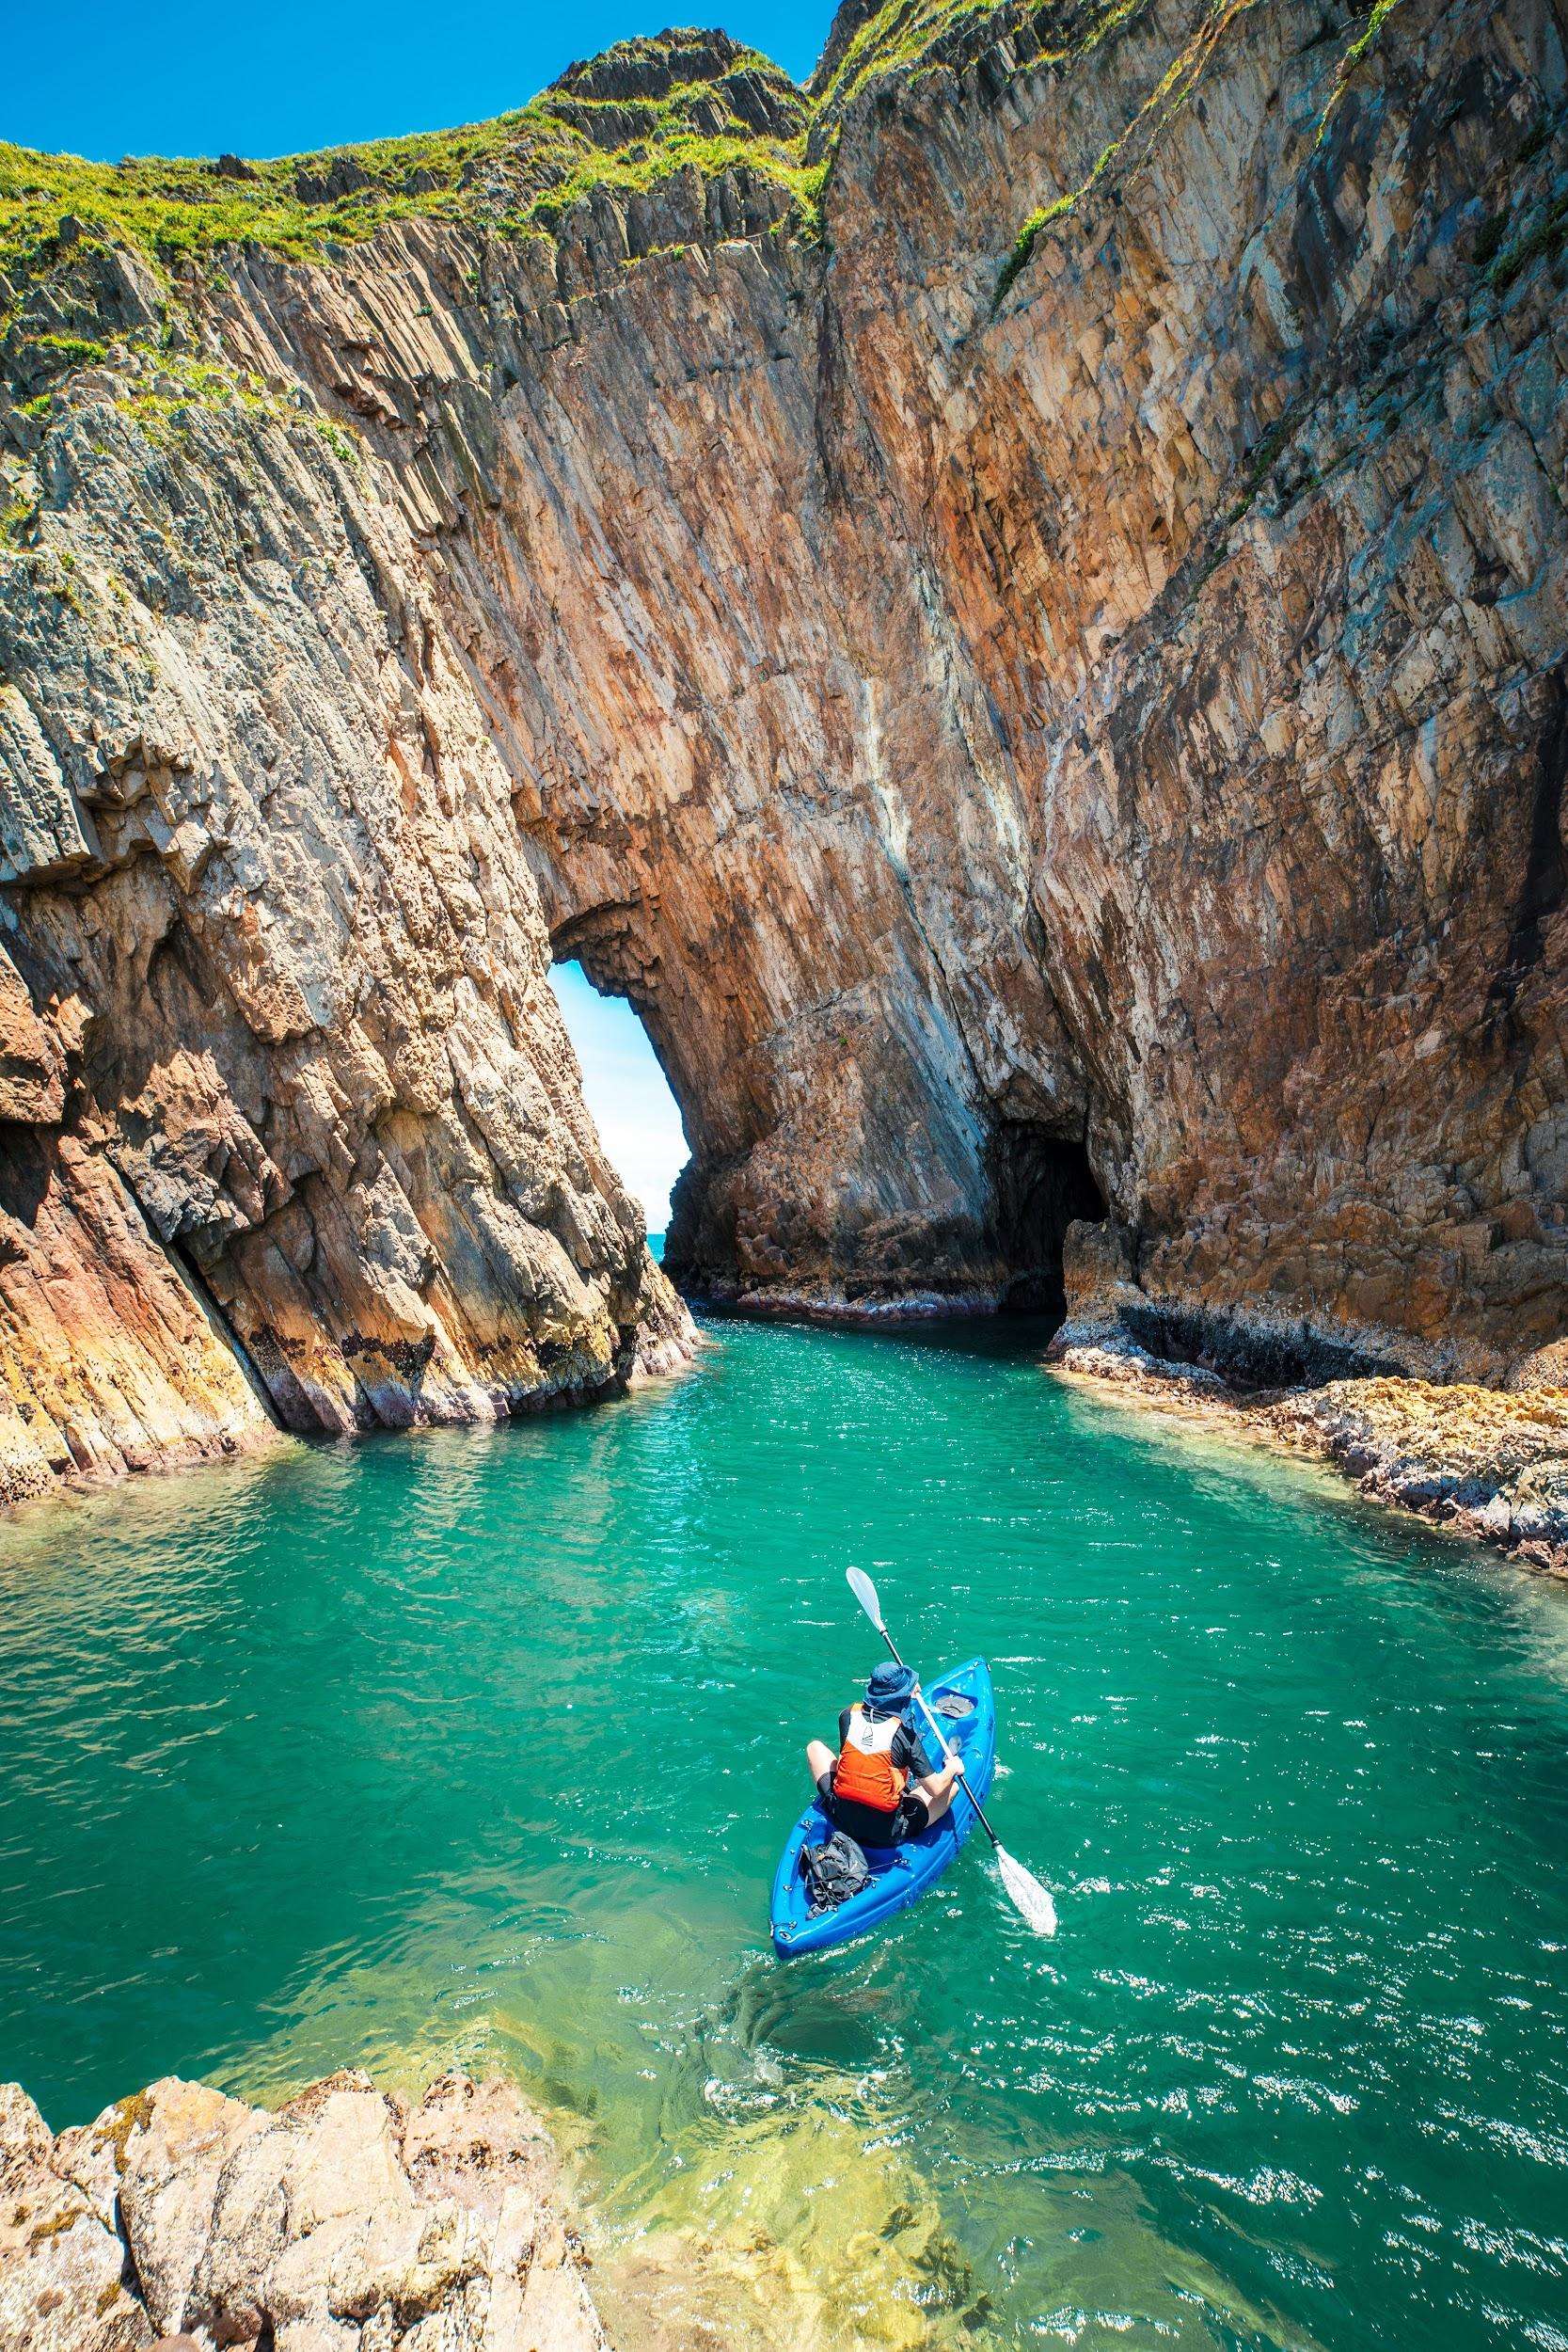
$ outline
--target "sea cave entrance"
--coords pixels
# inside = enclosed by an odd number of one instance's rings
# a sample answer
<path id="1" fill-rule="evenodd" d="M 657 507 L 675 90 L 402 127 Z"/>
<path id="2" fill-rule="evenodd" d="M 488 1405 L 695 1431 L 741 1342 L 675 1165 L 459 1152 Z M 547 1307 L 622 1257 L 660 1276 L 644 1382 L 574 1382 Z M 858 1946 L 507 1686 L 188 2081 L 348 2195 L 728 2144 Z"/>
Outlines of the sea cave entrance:
<path id="1" fill-rule="evenodd" d="M 680 1109 L 640 1016 L 626 998 L 597 990 L 578 961 L 560 961 L 551 967 L 549 977 L 582 1071 L 584 1096 L 607 1154 L 629 1193 L 641 1203 L 656 1256 L 661 1255 L 673 1186 L 691 1155 Z"/>
<path id="2" fill-rule="evenodd" d="M 1027 1121 L 1003 1121 L 992 1133 L 990 1159 L 995 1239 L 1000 1256 L 1014 1274 L 1001 1302 L 1004 1312 L 1048 1316 L 1059 1323 L 1066 1311 L 1062 1257 L 1067 1228 L 1075 1220 L 1100 1221 L 1107 1216 L 1108 1201 L 1093 1171 L 1084 1142 Z"/>

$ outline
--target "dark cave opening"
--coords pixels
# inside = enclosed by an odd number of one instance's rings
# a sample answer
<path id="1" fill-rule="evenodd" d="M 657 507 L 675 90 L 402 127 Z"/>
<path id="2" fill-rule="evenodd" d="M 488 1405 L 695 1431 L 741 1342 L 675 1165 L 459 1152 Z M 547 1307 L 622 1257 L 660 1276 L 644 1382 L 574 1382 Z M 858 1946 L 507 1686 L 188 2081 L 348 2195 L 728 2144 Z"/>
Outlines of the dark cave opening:
<path id="1" fill-rule="evenodd" d="M 1063 1319 L 1066 1308 L 1063 1276 L 1063 1246 L 1068 1226 L 1077 1219 L 1102 1220 L 1109 1207 L 1081 1140 L 1065 1137 L 1031 1121 L 1004 1121 L 993 1131 L 990 1150 L 993 1224 L 998 1254 L 1014 1275 L 1001 1301 L 1002 1311 Z"/>

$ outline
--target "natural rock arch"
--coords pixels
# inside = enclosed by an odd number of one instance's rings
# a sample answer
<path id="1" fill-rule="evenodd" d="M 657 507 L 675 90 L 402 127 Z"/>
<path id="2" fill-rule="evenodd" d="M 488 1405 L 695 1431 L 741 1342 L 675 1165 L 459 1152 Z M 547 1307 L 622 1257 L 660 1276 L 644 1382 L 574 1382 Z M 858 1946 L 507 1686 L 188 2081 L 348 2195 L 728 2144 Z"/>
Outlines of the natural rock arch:
<path id="1" fill-rule="evenodd" d="M 1564 667 L 1563 382 L 1546 202 L 1564 59 L 1552 13 L 1409 0 L 1379 33 L 1294 2 L 1219 19 L 1196 6 L 1140 11 L 1058 53 L 1022 7 L 938 27 L 916 77 L 843 26 L 814 104 L 718 36 L 675 36 L 608 63 L 616 125 L 657 88 L 730 130 L 722 168 L 636 172 L 588 151 L 609 119 L 568 75 L 544 128 L 481 126 L 457 165 L 425 141 L 408 183 L 293 187 L 290 202 L 381 206 L 369 240 L 293 259 L 260 239 L 176 290 L 126 238 L 47 224 L 6 313 L 8 555 L 0 574 L 8 1117 L 24 1124 L 1 1291 L 13 1380 L 15 1477 L 205 1441 L 247 1418 L 217 1336 L 180 1357 L 193 1308 L 176 1246 L 288 1418 L 328 1425 L 495 1409 L 610 1388 L 680 1344 L 680 1318 L 583 1115 L 543 976 L 562 940 L 641 1010 L 693 1128 L 672 1263 L 705 1289 L 835 1306 L 1004 1298 L 1076 1209 L 1106 1207 L 1114 1261 L 1154 1306 L 1313 1330 L 1417 1369 L 1528 1378 L 1555 1362 L 1568 1301 L 1560 747 Z M 146 1263 L 147 1327 L 81 1287 L 107 1218 Z M 80 1318 L 102 1370 L 56 1375 L 48 1296 Z M 232 201 L 280 202 L 270 165 Z"/>

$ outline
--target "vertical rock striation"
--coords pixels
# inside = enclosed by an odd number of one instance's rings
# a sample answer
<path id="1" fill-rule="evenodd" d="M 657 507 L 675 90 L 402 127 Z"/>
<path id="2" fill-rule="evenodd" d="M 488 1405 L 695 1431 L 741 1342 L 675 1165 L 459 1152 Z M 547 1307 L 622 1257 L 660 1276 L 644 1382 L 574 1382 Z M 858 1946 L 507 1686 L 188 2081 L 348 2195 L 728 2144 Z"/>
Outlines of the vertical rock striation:
<path id="1" fill-rule="evenodd" d="M 696 1152 L 671 1261 L 699 1283 L 879 1299 L 911 1288 L 995 1295 L 1045 1271 L 1071 1217 L 1111 1212 L 1152 1295 L 1308 1325 L 1370 1360 L 1500 1377 L 1552 1370 L 1565 1319 L 1561 774 L 1565 617 L 1560 239 L 1562 51 L 1555 17 L 1405 2 L 1378 31 L 1313 10 L 1142 9 L 1097 38 L 1009 11 L 944 35 L 913 77 L 894 67 L 825 102 L 814 139 L 833 142 L 821 254 L 748 246 L 645 268 L 576 312 L 574 342 L 507 405 L 502 437 L 538 484 L 526 543 L 551 723 L 543 744 L 532 691 L 523 816 L 550 920 L 644 1003 L 691 1113 Z M 516 609 L 515 497 L 475 533 L 485 591 L 451 580 L 487 615 Z M 591 697 L 582 647 L 610 648 L 610 675 Z M 1026 196 L 1044 215 L 1012 247 Z"/>
<path id="2" fill-rule="evenodd" d="M 189 395 L 201 363 L 130 347 L 114 372 L 80 373 L 38 456 L 39 522 L 0 583 L 0 644 L 11 745 L 9 898 L 17 964 L 16 1125 L 2 1145 L 11 1264 L 0 1274 L 9 1322 L 12 1491 L 35 1486 L 41 1470 L 137 1462 L 167 1442 L 227 1443 L 266 1422 L 329 1429 L 495 1415 L 555 1395 L 590 1396 L 683 1354 L 687 1319 L 646 1254 L 641 1218 L 599 1151 L 551 991 L 547 942 L 511 814 L 508 781 L 432 600 L 406 524 L 347 437 L 246 385 L 220 402 Z"/>
<path id="3" fill-rule="evenodd" d="M 12 988 L 11 1270 L 51 1258 L 53 1278 L 0 1275 L 29 1459 L 120 1454 L 276 1414 L 298 1428 L 459 1416 L 599 1390 L 682 1346 L 682 1320 L 593 1136 L 543 975 L 564 953 L 644 1014 L 693 1141 L 669 1253 L 682 1281 L 724 1295 L 866 1310 L 933 1298 L 1061 1306 L 1068 1227 L 1104 1219 L 1130 1295 L 1346 1363 L 1520 1381 L 1559 1377 L 1568 1295 L 1562 787 L 1568 744 L 1563 30 L 1546 1 L 1404 0 L 1368 18 L 1341 6 L 942 8 L 904 17 L 844 12 L 809 96 L 721 35 L 676 34 L 610 52 L 517 116 L 462 135 L 221 173 L 150 165 L 73 195 L 45 158 L 12 167 L 34 241 L 5 262 L 7 558 L 0 569 L 0 844 Z M 46 1292 L 64 1329 L 127 1320 L 87 1417 L 47 1390 Z M 116 1202 L 147 1315 L 70 1295 Z M 223 264 L 198 277 L 179 256 L 204 234 Z"/>

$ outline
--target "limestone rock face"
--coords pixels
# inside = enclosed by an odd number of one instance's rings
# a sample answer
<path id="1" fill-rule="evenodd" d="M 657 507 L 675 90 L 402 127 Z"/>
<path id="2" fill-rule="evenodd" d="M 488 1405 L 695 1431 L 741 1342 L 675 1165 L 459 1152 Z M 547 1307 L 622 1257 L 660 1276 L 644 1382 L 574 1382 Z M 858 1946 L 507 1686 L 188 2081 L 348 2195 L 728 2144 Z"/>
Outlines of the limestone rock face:
<path id="1" fill-rule="evenodd" d="M 15 2084 L 0 2085 L 0 2345 L 12 2352 L 138 2352 L 152 2344 L 156 2333 L 129 2279 L 125 2247 L 116 2232 L 111 2212 L 76 2179 L 31 2099 Z"/>
<path id="2" fill-rule="evenodd" d="M 683 1346 L 682 1319 L 588 1124 L 544 974 L 552 950 L 631 997 L 670 1071 L 693 1141 L 668 1262 L 690 1288 L 840 1308 L 1005 1298 L 1060 1310 L 1066 1229 L 1109 1216 L 1124 1281 L 1161 1309 L 1261 1319 L 1383 1366 L 1492 1380 L 1559 1378 L 1568 1304 L 1562 784 L 1568 755 L 1563 33 L 1545 1 L 1406 0 L 1378 20 L 1298 0 L 1243 12 L 1164 0 L 1102 27 L 1012 7 L 956 15 L 911 72 L 863 53 L 876 22 L 851 7 L 829 46 L 808 143 L 825 167 L 819 238 L 758 163 L 563 197 L 550 233 L 507 234 L 498 216 L 406 217 L 309 262 L 249 246 L 172 293 L 136 255 L 66 235 L 8 342 L 9 545 L 0 574 L 0 885 L 16 971 L 0 1073 L 58 1190 L 68 1142 L 142 1217 L 158 1279 L 202 1297 L 272 1412 L 299 1428 L 460 1416 L 600 1390 Z M 634 48 L 568 75 L 554 102 L 610 133 L 670 67 Z M 725 118 L 793 136 L 794 103 L 730 45 L 692 37 Z M 190 1369 L 146 1331 L 137 1341 L 199 1422 Z M 39 356 L 91 330 L 103 355 L 49 376 Z M 41 1459 L 72 1451 L 47 1398 L 34 1406 Z M 10 1178 L 22 1255 L 37 1244 L 24 1169 Z M 76 1282 L 82 1249 L 61 1241 L 52 1295 Z M 30 1364 L 45 1350 L 19 1310 L 11 1346 Z"/>
<path id="3" fill-rule="evenodd" d="M 535 580 L 540 691 L 506 694 L 539 785 L 518 802 L 551 923 L 644 1005 L 689 1110 L 697 1149 L 669 1254 L 689 1279 L 746 1294 L 809 1283 L 839 1295 L 1006 1287 L 1037 1271 L 1069 1217 L 1112 1210 L 1150 1293 L 1233 1309 L 1257 1300 L 1420 1370 L 1507 1375 L 1564 1328 L 1563 852 L 1564 647 L 1562 306 L 1555 262 L 1529 234 L 1559 200 L 1563 59 L 1555 16 L 1409 2 L 1354 56 L 1354 23 L 1309 9 L 1142 11 L 1086 53 L 1032 59 L 1024 17 L 990 18 L 913 81 L 875 81 L 844 113 L 825 194 L 826 254 L 730 246 L 645 271 L 574 316 L 574 339 L 506 404 L 502 445 L 536 491 L 503 494 L 473 536 L 488 614 Z M 1068 199 L 1009 285 L 1003 265 L 1025 209 Z"/>
<path id="4" fill-rule="evenodd" d="M 436 2344 L 504 2352 L 606 2352 L 606 2340 L 584 2284 L 578 2246 L 560 2206 L 552 2146 L 512 2086 L 446 2075 L 415 2106 L 377 2092 L 364 2074 L 342 2073 L 314 2085 L 272 2115 L 201 2086 L 168 2078 L 55 2140 L 16 2086 L 0 2087 L 0 2341 L 9 2352 L 135 2352 L 177 2335 L 202 2352 L 261 2343 L 285 2352 L 413 2352 Z"/>
<path id="5" fill-rule="evenodd" d="M 454 649 L 424 595 L 408 530 L 356 458 L 280 404 L 191 409 L 165 438 L 161 361 L 82 386 L 41 457 L 53 503 L 27 555 L 0 567 L 0 651 L 16 755 L 5 771 L 15 955 L 0 1002 L 0 1082 L 14 1126 L 0 1131 L 8 1245 L 0 1283 L 16 1422 L 4 1428 L 9 1491 L 36 1485 L 38 1469 L 135 1461 L 177 1442 L 221 1444 L 278 1421 L 300 1430 L 492 1416 L 555 1395 L 590 1396 L 683 1353 L 688 1320 L 646 1255 L 641 1217 L 600 1152 L 546 976 L 548 946 L 511 813 L 508 783 Z"/>
<path id="6" fill-rule="evenodd" d="M 270 1434 L 270 1418 L 226 1342 L 175 1263 L 157 1246 L 113 1165 L 73 1136 L 24 1126 L 3 1141 L 7 1215 L 0 1234 L 0 1500 L 45 1494 L 61 1477 L 142 1469 L 252 1445 Z"/>

